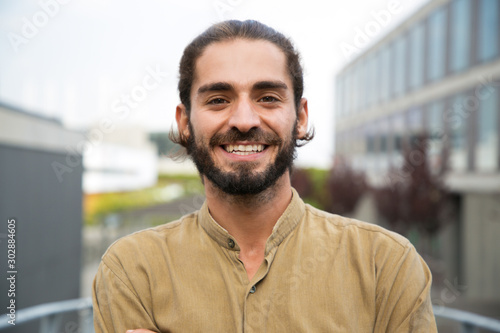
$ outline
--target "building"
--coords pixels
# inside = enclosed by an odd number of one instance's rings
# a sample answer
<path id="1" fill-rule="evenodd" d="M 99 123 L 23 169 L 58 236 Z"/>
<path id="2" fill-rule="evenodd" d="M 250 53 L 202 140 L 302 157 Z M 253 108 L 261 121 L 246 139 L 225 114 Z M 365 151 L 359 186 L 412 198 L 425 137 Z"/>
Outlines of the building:
<path id="1" fill-rule="evenodd" d="M 417 134 L 426 133 L 429 146 L 430 161 L 433 168 L 439 167 L 444 161 L 444 151 L 448 151 L 449 170 L 445 182 L 457 199 L 461 219 L 444 231 L 441 240 L 443 259 L 447 263 L 446 278 L 450 281 L 459 280 L 465 287 L 463 293 L 470 298 L 500 300 L 500 290 L 497 286 L 500 279 L 500 261 L 497 256 L 500 251 L 500 244 L 497 240 L 500 235 L 500 9 L 499 0 L 431 0 L 410 17 L 344 67 L 336 76 L 336 153 L 346 157 L 356 169 L 365 171 L 371 183 L 379 186 L 384 180 L 383 176 L 390 166 L 402 166 L 402 148 Z"/>
<path id="2" fill-rule="evenodd" d="M 0 286 L 2 293 L 2 312 L 3 320 L 8 320 L 4 313 L 10 312 L 9 307 L 13 300 L 17 310 L 44 303 L 76 298 L 80 296 L 80 279 L 82 212 L 82 180 L 83 168 L 81 155 L 70 152 L 74 150 L 83 139 L 83 134 L 65 129 L 59 121 L 30 113 L 8 105 L 0 104 L 0 214 L 2 221 L 0 229 L 0 242 L 4 273 Z M 40 324 L 36 321 L 20 327 L 14 325 L 9 332 L 37 332 Z M 8 229 L 8 221 L 16 220 L 12 227 Z M 8 258 L 16 261 L 10 263 L 7 270 Z M 14 251 L 8 252 L 8 243 Z M 11 277 L 15 279 L 9 282 L 5 277 Z"/>
<path id="3" fill-rule="evenodd" d="M 83 189 L 85 194 L 91 194 L 111 192 L 131 191 L 154 186 L 158 178 L 158 165 L 157 148 L 149 139 L 146 131 L 138 126 L 123 126 L 113 126 L 109 131 L 103 131 L 98 127 L 91 128 L 86 135 L 88 147 L 84 153 L 84 164 L 85 170 L 83 178 Z"/>

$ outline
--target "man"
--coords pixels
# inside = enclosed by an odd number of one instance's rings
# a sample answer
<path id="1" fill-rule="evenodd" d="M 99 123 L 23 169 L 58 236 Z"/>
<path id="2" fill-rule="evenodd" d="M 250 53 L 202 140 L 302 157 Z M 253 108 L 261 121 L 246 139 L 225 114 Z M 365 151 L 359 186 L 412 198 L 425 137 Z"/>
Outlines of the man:
<path id="1" fill-rule="evenodd" d="M 326 213 L 304 204 L 290 184 L 290 173 L 296 148 L 314 136 L 308 131 L 308 108 L 306 99 L 302 98 L 303 80 L 299 57 L 289 40 L 269 27 L 254 21 L 228 21 L 214 25 L 195 39 L 186 49 L 181 60 L 179 89 L 181 102 L 175 111 L 179 134 L 173 139 L 183 145 L 197 166 L 205 187 L 206 201 L 201 209 L 174 222 L 133 234 L 114 243 L 104 255 L 94 283 L 94 317 L 96 332 L 240 332 L 436 332 L 430 300 L 431 275 L 424 262 L 405 238 L 376 226 Z"/>

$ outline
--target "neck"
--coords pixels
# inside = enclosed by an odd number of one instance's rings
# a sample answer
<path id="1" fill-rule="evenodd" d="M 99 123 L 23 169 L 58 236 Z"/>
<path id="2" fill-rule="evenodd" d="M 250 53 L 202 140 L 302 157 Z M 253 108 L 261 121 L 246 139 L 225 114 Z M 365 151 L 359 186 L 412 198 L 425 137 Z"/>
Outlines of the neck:
<path id="1" fill-rule="evenodd" d="M 223 192 L 212 184 L 208 179 L 204 178 L 207 204 L 213 218 L 237 240 L 242 252 L 261 250 L 263 253 L 267 238 L 271 235 L 273 228 L 277 221 L 289 204 L 291 199 L 291 186 L 288 172 L 285 172 L 276 182 L 273 186 L 258 194 L 252 195 L 230 195 Z"/>

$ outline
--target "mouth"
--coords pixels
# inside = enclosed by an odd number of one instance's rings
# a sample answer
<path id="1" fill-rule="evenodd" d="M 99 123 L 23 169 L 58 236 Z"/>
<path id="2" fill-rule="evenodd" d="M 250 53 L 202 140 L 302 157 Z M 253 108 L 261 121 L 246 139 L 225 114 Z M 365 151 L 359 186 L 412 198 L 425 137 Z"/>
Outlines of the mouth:
<path id="1" fill-rule="evenodd" d="M 221 145 L 221 146 L 226 152 L 238 155 L 242 155 L 243 156 L 255 154 L 259 153 L 263 151 L 268 147 L 267 145 L 259 144 L 224 144 L 226 145 Z"/>

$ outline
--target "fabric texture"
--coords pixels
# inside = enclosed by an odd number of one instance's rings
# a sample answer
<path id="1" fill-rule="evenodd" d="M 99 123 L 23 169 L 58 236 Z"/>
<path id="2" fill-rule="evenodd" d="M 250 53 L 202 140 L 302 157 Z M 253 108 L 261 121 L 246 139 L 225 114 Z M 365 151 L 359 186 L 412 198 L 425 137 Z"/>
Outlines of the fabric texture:
<path id="1" fill-rule="evenodd" d="M 276 224 L 266 244 L 265 260 L 250 282 L 243 264 L 238 258 L 239 247 L 235 239 L 213 220 L 205 203 L 200 210 L 171 223 L 138 232 L 116 241 L 103 256 L 93 287 L 94 322 L 96 332 L 124 332 L 128 329 L 144 328 L 157 332 L 412 332 L 437 332 L 430 299 L 431 273 L 408 239 L 375 225 L 326 213 L 304 203 L 294 189 L 291 202 Z"/>

